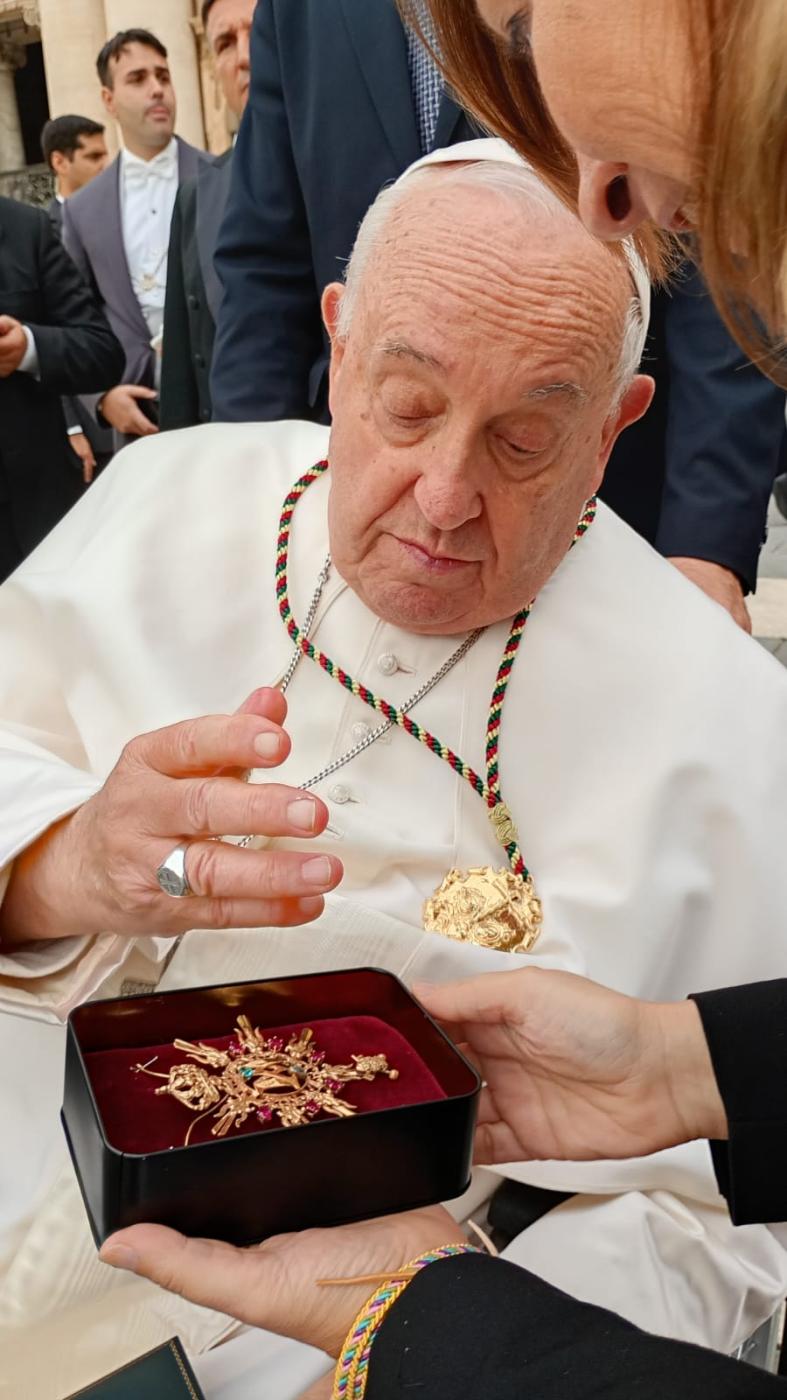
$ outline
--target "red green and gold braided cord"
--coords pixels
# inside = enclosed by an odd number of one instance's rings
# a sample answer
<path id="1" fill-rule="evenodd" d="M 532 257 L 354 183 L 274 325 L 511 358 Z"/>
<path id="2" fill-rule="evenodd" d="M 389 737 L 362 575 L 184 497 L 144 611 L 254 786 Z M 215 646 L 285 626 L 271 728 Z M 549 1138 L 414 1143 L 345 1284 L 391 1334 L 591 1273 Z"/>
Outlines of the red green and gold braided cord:
<path id="1" fill-rule="evenodd" d="M 280 614 L 293 644 L 351 693 L 417 740 L 449 765 L 475 789 L 492 813 L 504 806 L 500 788 L 498 752 L 502 712 L 508 685 L 523 633 L 533 604 L 519 611 L 513 620 L 496 678 L 488 716 L 486 746 L 486 781 L 455 752 L 414 719 L 355 679 L 316 646 L 300 629 L 293 615 L 289 595 L 288 565 L 290 536 L 295 507 L 307 488 L 328 471 L 329 462 L 324 459 L 304 474 L 295 484 L 284 501 L 280 519 L 276 561 L 276 593 Z M 525 880 L 530 877 L 518 844 L 514 839 L 505 848 L 513 872 Z M 596 501 L 594 497 L 587 505 L 576 531 L 572 545 L 586 532 L 595 517 Z"/>

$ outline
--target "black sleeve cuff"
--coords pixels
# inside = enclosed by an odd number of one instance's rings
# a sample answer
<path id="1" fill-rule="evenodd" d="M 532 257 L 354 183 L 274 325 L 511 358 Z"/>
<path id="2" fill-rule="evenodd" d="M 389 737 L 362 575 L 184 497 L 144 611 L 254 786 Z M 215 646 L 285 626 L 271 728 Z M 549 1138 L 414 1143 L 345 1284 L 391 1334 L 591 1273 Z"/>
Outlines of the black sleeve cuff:
<path id="1" fill-rule="evenodd" d="M 696 995 L 692 998 L 698 1006 L 729 1125 L 729 1141 L 711 1143 L 712 1160 L 721 1192 L 726 1197 L 734 1224 L 770 1223 L 787 1220 L 787 981 L 779 980 Z"/>
<path id="2" fill-rule="evenodd" d="M 465 1255 L 429 1265 L 418 1274 L 384 1320 L 371 1351 L 366 1400 L 493 1400 L 640 1400 L 696 1400 L 698 1396 L 730 1400 L 786 1400 L 784 1382 L 712 1352 L 646 1334 L 613 1314 L 573 1299 L 520 1267 L 481 1255 Z"/>

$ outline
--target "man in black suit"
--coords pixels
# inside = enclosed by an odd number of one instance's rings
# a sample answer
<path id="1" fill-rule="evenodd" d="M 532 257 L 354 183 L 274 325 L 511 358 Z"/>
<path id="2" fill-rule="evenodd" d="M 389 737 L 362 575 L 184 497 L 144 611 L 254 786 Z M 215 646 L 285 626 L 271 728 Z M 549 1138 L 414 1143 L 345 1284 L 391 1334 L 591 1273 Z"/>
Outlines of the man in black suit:
<path id="1" fill-rule="evenodd" d="M 165 46 L 150 31 L 136 29 L 119 32 L 104 47 L 96 60 L 104 105 L 120 126 L 124 149 L 110 166 L 64 205 L 64 242 L 68 251 L 98 295 L 127 356 L 122 380 L 98 401 L 91 401 L 89 408 L 115 430 L 115 446 L 157 431 L 154 421 L 161 361 L 153 347 L 162 331 L 171 218 L 179 183 L 197 173 L 199 158 L 197 150 L 174 136 L 177 107 Z"/>
<path id="2" fill-rule="evenodd" d="M 319 316 L 319 296 L 347 259 L 359 222 L 380 187 L 395 177 L 423 151 L 423 70 L 391 0 L 268 0 L 257 9 L 253 33 L 251 97 L 238 139 L 229 204 L 218 247 L 217 268 L 225 293 L 219 320 L 212 383 L 215 418 L 226 420 L 312 418 L 327 422 L 326 351 Z M 687 273 L 669 293 L 657 294 L 646 371 L 657 379 L 657 398 L 647 417 L 619 440 L 601 494 L 622 517 L 747 627 L 744 593 L 754 588 L 771 486 L 779 466 L 784 431 L 783 396 L 741 357 L 694 273 Z M 441 147 L 469 136 L 468 121 L 444 98 L 432 143 Z"/>
<path id="3" fill-rule="evenodd" d="M 360 221 L 381 188 L 428 150 L 468 139 L 478 133 L 442 88 L 439 75 L 421 45 L 403 27 L 392 0 L 266 0 L 257 7 L 253 27 L 251 95 L 237 141 L 229 202 L 217 251 L 216 268 L 224 288 L 211 381 L 215 419 L 236 421 L 305 418 L 327 421 L 328 347 L 320 316 L 320 294 L 337 277 L 350 252 Z"/>
<path id="4" fill-rule="evenodd" d="M 164 353 L 162 365 L 160 425 L 163 430 L 192 426 L 212 419 L 209 378 L 221 290 L 214 264 L 215 247 L 229 192 L 233 149 L 214 160 L 201 160 L 197 177 L 184 183 L 177 196 L 171 229 L 164 322 Z M 250 76 L 250 35 L 256 0 L 204 0 L 201 14 L 216 73 L 228 110 L 239 123 L 248 99 Z"/>
<path id="5" fill-rule="evenodd" d="M 117 381 L 123 366 L 123 350 L 54 232 L 46 213 L 4 198 L 0 200 L 0 532 L 0 579 L 6 577 L 70 508 L 82 492 L 79 459 L 69 446 L 60 395 L 102 391 Z"/>
<path id="6" fill-rule="evenodd" d="M 108 158 L 104 126 L 86 117 L 69 114 L 48 121 L 42 130 L 41 143 L 43 156 L 56 181 L 56 191 L 47 208 L 55 233 L 62 239 L 64 201 L 105 170 Z M 63 405 L 70 445 L 80 458 L 83 469 L 83 480 L 89 485 L 96 470 L 105 466 L 112 454 L 111 432 L 99 428 L 95 418 L 78 399 L 66 396 Z"/>

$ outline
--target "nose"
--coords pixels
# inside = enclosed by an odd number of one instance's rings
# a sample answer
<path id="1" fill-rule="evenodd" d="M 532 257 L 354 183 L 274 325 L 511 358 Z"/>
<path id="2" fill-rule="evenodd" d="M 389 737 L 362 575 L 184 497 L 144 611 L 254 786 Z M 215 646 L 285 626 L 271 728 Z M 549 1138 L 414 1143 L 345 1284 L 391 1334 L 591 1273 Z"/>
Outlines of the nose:
<path id="1" fill-rule="evenodd" d="M 246 30 L 240 30 L 238 34 L 237 45 L 237 59 L 239 68 L 246 70 L 250 70 L 250 31 Z"/>
<path id="2" fill-rule="evenodd" d="M 414 490 L 415 500 L 426 521 L 437 531 L 449 531 L 457 529 L 480 516 L 483 509 L 482 499 L 477 488 L 474 473 L 468 461 L 455 454 L 448 460 L 443 452 L 439 460 L 426 465 L 416 483 Z"/>
<path id="3" fill-rule="evenodd" d="M 579 197 L 579 211 L 582 221 L 590 232 L 604 241 L 615 241 L 626 237 L 648 219 L 648 210 L 638 194 L 626 165 L 597 161 L 584 157 L 579 157 L 580 182 Z"/>

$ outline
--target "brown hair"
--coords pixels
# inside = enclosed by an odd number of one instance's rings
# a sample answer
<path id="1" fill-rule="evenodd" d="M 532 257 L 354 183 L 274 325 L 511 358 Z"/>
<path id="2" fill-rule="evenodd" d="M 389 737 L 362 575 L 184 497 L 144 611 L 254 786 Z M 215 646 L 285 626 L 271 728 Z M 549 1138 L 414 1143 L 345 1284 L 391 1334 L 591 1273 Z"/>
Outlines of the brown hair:
<path id="1" fill-rule="evenodd" d="M 733 335 L 765 372 L 787 388 L 787 362 L 784 354 L 787 337 L 787 11 L 778 0 L 703 0 L 703 32 L 710 36 L 709 75 L 710 101 L 703 120 L 696 217 L 702 270 L 710 290 Z M 698 0 L 686 0 L 691 8 Z"/>
<path id="2" fill-rule="evenodd" d="M 699 61 L 708 66 L 710 101 L 700 120 L 701 168 L 698 181 L 697 238 L 688 251 L 699 261 L 709 289 L 732 334 L 754 360 L 777 381 L 787 385 L 787 368 L 779 349 L 787 327 L 787 15 L 779 0 L 684 0 Z M 434 23 L 440 54 L 435 56 L 459 101 L 489 129 L 509 142 L 565 201 L 576 209 L 578 182 L 576 159 L 553 122 L 541 92 L 530 54 L 513 54 L 484 24 L 473 0 L 426 0 Z M 662 280 L 674 264 L 675 242 L 650 226 L 637 235 L 638 246 L 655 281 Z M 407 23 L 419 30 L 416 0 L 397 0 Z M 745 259 L 731 251 L 744 245 Z M 763 319 L 773 339 L 763 334 Z"/>
<path id="3" fill-rule="evenodd" d="M 166 60 L 168 56 L 167 49 L 159 39 L 147 29 L 133 28 L 117 33 L 105 43 L 98 55 L 96 62 L 97 71 L 101 85 L 112 90 L 114 84 L 113 63 L 117 63 L 126 48 L 135 43 L 150 48 Z"/>

